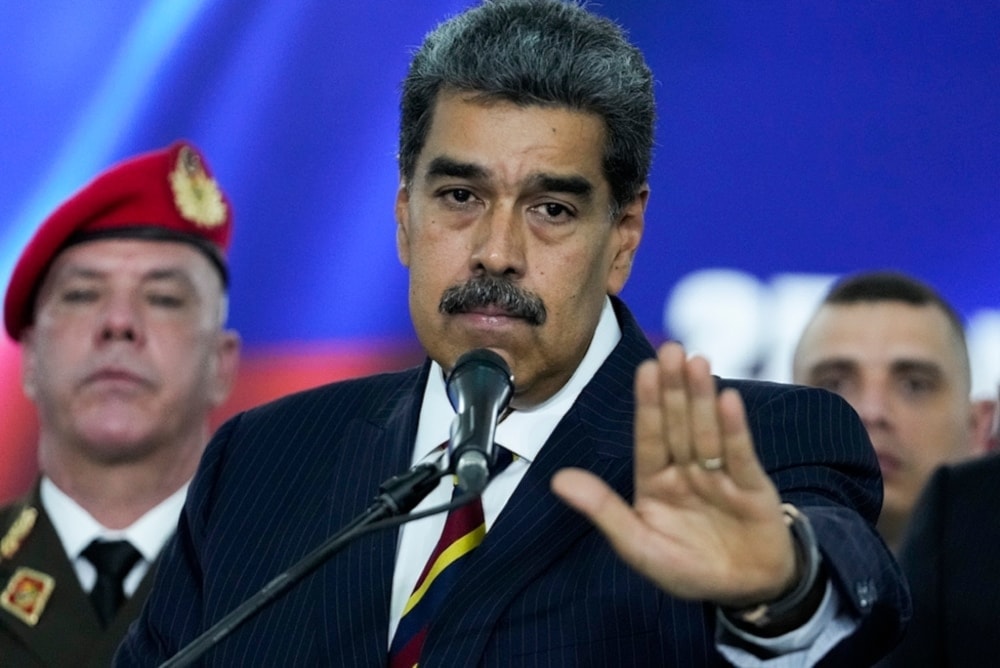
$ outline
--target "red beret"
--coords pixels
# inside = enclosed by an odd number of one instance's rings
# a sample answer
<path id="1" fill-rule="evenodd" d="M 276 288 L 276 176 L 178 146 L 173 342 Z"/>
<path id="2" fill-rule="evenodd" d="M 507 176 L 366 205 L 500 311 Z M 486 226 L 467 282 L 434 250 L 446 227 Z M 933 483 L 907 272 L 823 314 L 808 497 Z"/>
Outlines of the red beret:
<path id="1" fill-rule="evenodd" d="M 232 208 L 228 199 L 212 177 L 207 163 L 199 150 L 190 143 L 179 141 L 169 147 L 130 158 L 108 169 L 58 207 L 41 225 L 27 245 L 15 266 L 5 297 L 4 320 L 7 333 L 16 341 L 33 319 L 33 303 L 39 286 L 56 255 L 68 246 L 89 240 L 126 237 L 185 241 L 193 244 L 208 256 L 219 270 L 225 283 L 227 279 L 225 254 L 230 242 L 232 223 Z"/>

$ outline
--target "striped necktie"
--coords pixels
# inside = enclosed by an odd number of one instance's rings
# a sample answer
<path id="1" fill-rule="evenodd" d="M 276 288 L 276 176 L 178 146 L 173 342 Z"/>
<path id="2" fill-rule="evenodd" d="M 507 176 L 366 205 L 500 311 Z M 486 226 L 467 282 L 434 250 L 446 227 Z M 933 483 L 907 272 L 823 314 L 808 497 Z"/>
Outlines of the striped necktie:
<path id="1" fill-rule="evenodd" d="M 416 668 L 431 620 L 457 578 L 468 554 L 481 543 L 486 533 L 485 523 L 481 498 L 477 497 L 470 502 L 451 510 L 448 515 L 441 535 L 420 576 L 404 608 L 402 617 L 393 638 L 389 654 L 389 668 Z M 497 461 L 493 471 L 493 476 L 505 469 L 513 460 L 515 456 L 505 448 L 498 446 Z M 453 501 L 464 492 L 456 485 L 452 497 Z"/>

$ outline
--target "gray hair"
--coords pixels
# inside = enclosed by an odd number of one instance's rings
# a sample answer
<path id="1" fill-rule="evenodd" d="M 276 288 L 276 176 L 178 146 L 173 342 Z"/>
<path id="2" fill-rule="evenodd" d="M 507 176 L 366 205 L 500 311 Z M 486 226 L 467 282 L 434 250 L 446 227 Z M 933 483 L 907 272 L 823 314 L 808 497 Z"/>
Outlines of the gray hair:
<path id="1" fill-rule="evenodd" d="M 633 199 L 647 181 L 651 158 L 655 112 L 651 73 L 640 51 L 628 41 L 622 29 L 610 20 L 593 14 L 575 2 L 556 0 L 487 0 L 481 5 L 443 22 L 428 34 L 412 60 L 402 89 L 399 155 L 400 172 L 408 185 L 412 181 L 418 156 L 426 140 L 437 95 L 442 90 L 471 92 L 485 99 L 505 100 L 521 105 L 558 106 L 593 113 L 604 119 L 607 134 L 602 170 L 611 188 L 615 213 Z"/>

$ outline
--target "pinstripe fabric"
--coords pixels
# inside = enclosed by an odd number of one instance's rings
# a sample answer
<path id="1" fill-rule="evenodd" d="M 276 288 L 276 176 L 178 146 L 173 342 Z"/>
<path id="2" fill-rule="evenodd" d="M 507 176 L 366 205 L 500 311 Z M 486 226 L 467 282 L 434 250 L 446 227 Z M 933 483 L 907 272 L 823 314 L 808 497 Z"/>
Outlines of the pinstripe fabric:
<path id="1" fill-rule="evenodd" d="M 624 338 L 550 437 L 480 547 L 476 549 L 429 630 L 421 666 L 724 666 L 714 647 L 713 608 L 665 596 L 622 564 L 600 534 L 548 491 L 551 474 L 567 465 L 593 470 L 627 498 L 632 496 L 633 375 L 637 364 L 655 353 L 624 306 L 614 300 Z M 427 364 L 421 369 L 335 384 L 290 397 L 234 418 L 213 438 L 192 488 L 177 538 L 164 556 L 155 593 L 119 657 L 118 666 L 156 665 L 369 505 L 378 483 L 408 466 Z M 822 390 L 725 380 L 743 394 L 760 455 L 785 498 L 809 513 L 838 592 L 862 620 L 858 635 L 837 647 L 829 665 L 866 665 L 896 637 L 906 595 L 897 567 L 872 528 L 881 500 L 877 463 L 860 423 L 845 402 Z M 204 665 L 307 665 L 386 666 L 390 589 L 397 533 L 385 531 L 357 541 L 222 643 Z"/>

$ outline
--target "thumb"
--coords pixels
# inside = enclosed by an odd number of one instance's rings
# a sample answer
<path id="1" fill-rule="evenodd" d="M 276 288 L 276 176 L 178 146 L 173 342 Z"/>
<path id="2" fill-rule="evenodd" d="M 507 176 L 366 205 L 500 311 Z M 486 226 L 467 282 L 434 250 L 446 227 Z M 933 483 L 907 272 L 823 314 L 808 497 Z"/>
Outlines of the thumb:
<path id="1" fill-rule="evenodd" d="M 628 537 L 641 529 L 641 522 L 634 513 L 632 508 L 601 479 L 597 476 L 581 469 L 567 468 L 556 473 L 551 480 L 551 490 L 563 501 L 589 519 L 606 537 L 618 553 L 628 561 L 632 551 Z"/>

